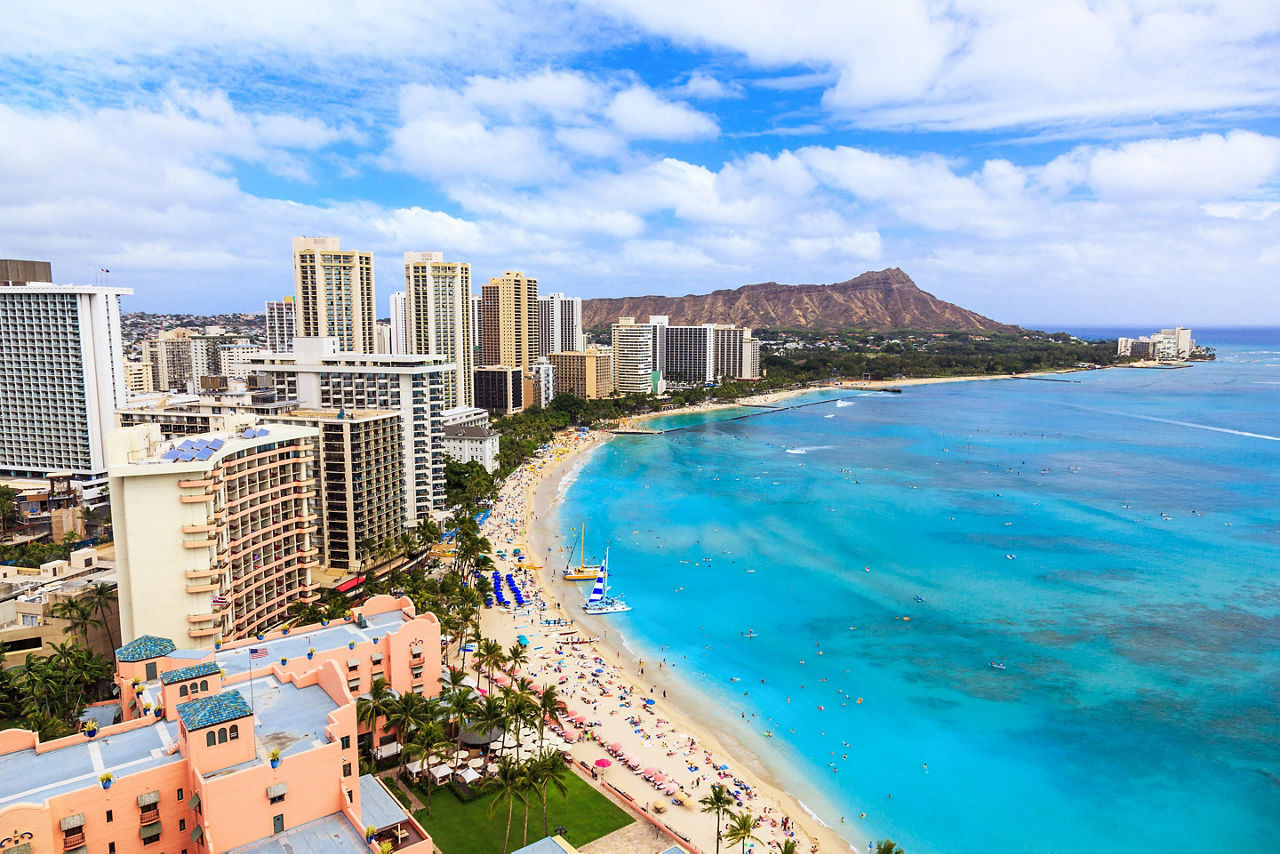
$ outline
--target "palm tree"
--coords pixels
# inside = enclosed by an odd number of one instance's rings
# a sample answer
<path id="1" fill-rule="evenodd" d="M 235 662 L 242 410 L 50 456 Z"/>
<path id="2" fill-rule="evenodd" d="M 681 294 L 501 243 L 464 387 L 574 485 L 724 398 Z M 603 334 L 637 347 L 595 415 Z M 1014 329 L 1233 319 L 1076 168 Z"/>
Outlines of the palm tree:
<path id="1" fill-rule="evenodd" d="M 510 673 L 514 676 L 517 670 L 525 664 L 528 660 L 528 653 L 527 648 L 518 643 L 514 643 L 508 648 L 506 656 L 508 665 L 510 666 Z"/>
<path id="2" fill-rule="evenodd" d="M 904 850 L 891 839 L 883 839 L 876 842 L 876 854 L 905 854 Z"/>
<path id="3" fill-rule="evenodd" d="M 544 828 L 544 836 L 549 836 L 547 809 L 547 797 L 549 790 L 554 789 L 567 801 L 568 795 L 565 779 L 568 773 L 565 763 L 558 751 L 548 747 L 531 759 L 529 765 L 532 770 L 531 776 L 534 787 L 541 799 Z"/>
<path id="4" fill-rule="evenodd" d="M 404 745 L 403 752 L 409 759 L 423 759 L 428 767 L 433 754 L 441 755 L 452 749 L 452 743 L 447 740 L 443 723 L 437 717 L 428 720 L 412 733 L 409 741 Z M 429 816 L 431 811 L 431 796 L 433 777 L 428 772 L 425 786 L 426 792 L 425 808 Z"/>
<path id="5" fill-rule="evenodd" d="M 497 696 L 491 694 L 486 696 L 479 703 L 475 714 L 470 721 L 472 727 L 480 734 L 486 737 L 495 729 L 501 729 L 503 733 L 502 744 L 505 745 L 505 737 L 512 720 L 511 714 L 505 702 Z"/>
<path id="6" fill-rule="evenodd" d="M 50 609 L 51 616 L 67 621 L 69 631 L 83 635 L 85 646 L 89 643 L 88 635 L 91 628 L 102 625 L 102 621 L 94 615 L 94 607 L 86 599 L 77 597 L 73 599 L 67 599 L 53 605 Z"/>
<path id="7" fill-rule="evenodd" d="M 540 744 L 543 740 L 545 735 L 545 729 L 548 717 L 555 718 L 559 716 L 565 708 L 565 704 L 558 692 L 557 685 L 549 685 L 537 695 L 537 700 L 539 715 L 537 723 Z"/>
<path id="8" fill-rule="evenodd" d="M 788 838 L 781 843 L 779 850 L 779 854 L 798 854 L 798 846 L 794 838 Z"/>
<path id="9" fill-rule="evenodd" d="M 740 842 L 742 847 L 742 854 L 746 853 L 746 843 L 750 841 L 757 842 L 761 841 L 754 834 L 756 819 L 749 813 L 745 811 L 731 817 L 728 830 L 724 837 L 730 842 Z"/>
<path id="10" fill-rule="evenodd" d="M 505 653 L 499 641 L 491 639 L 485 639 L 481 643 L 476 656 L 477 663 L 486 669 L 489 682 L 489 690 L 492 694 L 493 686 L 493 673 L 495 668 L 501 668 L 506 662 Z"/>
<path id="11" fill-rule="evenodd" d="M 491 803 L 487 812 L 489 819 L 504 800 L 508 806 L 508 814 L 502 854 L 506 854 L 509 848 L 510 829 L 515 801 L 519 800 L 528 807 L 523 787 L 527 781 L 520 765 L 511 758 L 504 756 L 499 760 L 497 772 L 488 785 L 497 790 L 498 794 Z"/>
<path id="12" fill-rule="evenodd" d="M 432 710 L 427 700 L 420 694 L 408 692 L 397 699 L 393 699 L 386 714 L 386 725 L 388 729 L 394 729 L 402 746 L 401 757 L 401 770 L 407 759 L 404 754 L 403 745 L 408 742 L 413 732 L 426 725 L 432 714 Z"/>
<path id="13" fill-rule="evenodd" d="M 426 551 L 439 541 L 441 534 L 438 524 L 428 517 L 421 518 L 413 531 L 419 549 Z"/>
<path id="14" fill-rule="evenodd" d="M 369 727 L 370 739 L 371 762 L 376 768 L 376 755 L 378 720 L 392 712 L 397 699 L 395 693 L 389 688 L 385 679 L 379 678 L 373 681 L 368 695 L 357 699 L 357 722 Z"/>
<path id="15" fill-rule="evenodd" d="M 98 615 L 100 619 L 100 624 L 106 629 L 111 648 L 115 650 L 115 642 L 111 627 L 109 612 L 111 607 L 118 599 L 118 592 L 115 586 L 102 583 L 97 583 L 90 586 L 81 598 L 88 602 Z"/>
<path id="16" fill-rule="evenodd" d="M 699 800 L 701 807 L 701 812 L 706 813 L 714 812 L 716 816 L 716 852 L 719 854 L 721 836 L 722 814 L 732 806 L 734 802 L 726 787 L 720 784 L 712 784 L 710 793 Z"/>

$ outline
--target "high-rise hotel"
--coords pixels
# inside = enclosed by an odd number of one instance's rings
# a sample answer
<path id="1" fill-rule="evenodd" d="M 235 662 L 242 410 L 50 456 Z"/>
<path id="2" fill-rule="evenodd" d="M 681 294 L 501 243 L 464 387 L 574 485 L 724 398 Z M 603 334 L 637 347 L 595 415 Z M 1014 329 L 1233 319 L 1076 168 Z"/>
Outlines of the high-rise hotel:
<path id="1" fill-rule="evenodd" d="M 515 368 L 526 368 L 534 363 L 539 355 L 539 308 L 537 279 L 529 277 L 518 271 L 505 271 L 501 277 L 491 277 L 488 284 L 482 286 L 480 310 L 481 336 L 481 364 L 487 366 L 503 366 Z"/>
<path id="2" fill-rule="evenodd" d="M 472 346 L 470 302 L 470 263 L 445 261 L 442 252 L 404 252 L 405 307 L 409 353 L 438 355 L 454 365 L 454 370 L 444 376 L 443 396 L 445 409 L 473 406 L 473 380 L 474 356 Z M 532 280 L 536 295 L 536 281 Z"/>
<path id="3" fill-rule="evenodd" d="M 341 249 L 337 237 L 299 237 L 293 239 L 297 336 L 336 338 L 340 352 L 375 353 L 374 262 L 372 253 Z"/>
<path id="4" fill-rule="evenodd" d="M 119 297 L 133 294 L 131 289 L 100 286 L 52 284 L 49 262 L 0 260 L 0 476 L 43 478 L 53 471 L 70 471 L 86 488 L 86 499 L 93 501 L 106 481 L 107 465 L 104 436 L 114 428 L 114 410 L 127 404 L 119 308 Z"/>

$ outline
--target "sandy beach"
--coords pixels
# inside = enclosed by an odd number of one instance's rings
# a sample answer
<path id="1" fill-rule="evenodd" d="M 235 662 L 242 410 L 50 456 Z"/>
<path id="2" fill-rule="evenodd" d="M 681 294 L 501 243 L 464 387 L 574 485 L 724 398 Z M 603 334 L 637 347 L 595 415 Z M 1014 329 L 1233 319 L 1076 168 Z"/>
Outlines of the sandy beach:
<path id="1" fill-rule="evenodd" d="M 756 835 L 768 848 L 793 837 L 801 850 L 843 851 L 849 843 L 816 819 L 770 778 L 761 761 L 739 744 L 714 732 L 703 709 L 708 701 L 695 691 L 681 690 L 663 662 L 641 662 L 621 649 L 618 634 L 609 632 L 608 617 L 583 618 L 578 586 L 556 579 L 567 555 L 549 524 L 564 480 L 608 435 L 592 433 L 559 438 L 549 457 L 528 463 L 507 480 L 484 532 L 497 550 L 507 552 L 507 559 L 495 559 L 503 575 L 512 571 L 529 605 L 521 610 L 485 609 L 482 618 L 483 632 L 509 646 L 522 634 L 529 639 L 530 662 L 522 673 L 540 685 L 557 684 L 570 710 L 583 714 L 591 734 L 572 747 L 573 758 L 595 769 L 600 759 L 612 764 L 598 770 L 599 784 L 608 784 L 702 852 L 715 850 L 714 819 L 701 813 L 697 803 L 718 782 L 740 796 L 734 811 L 748 810 L 759 819 Z M 658 771 L 682 806 L 645 779 L 646 768 Z M 605 748 L 615 744 L 637 761 L 639 773 L 635 773 Z M 511 560 L 512 548 L 521 548 L 540 567 L 530 567 Z M 572 638 L 599 638 L 595 642 L 576 645 L 559 642 Z M 542 621 L 565 620 L 565 624 L 544 625 Z M 654 851 L 666 846 L 655 838 Z"/>

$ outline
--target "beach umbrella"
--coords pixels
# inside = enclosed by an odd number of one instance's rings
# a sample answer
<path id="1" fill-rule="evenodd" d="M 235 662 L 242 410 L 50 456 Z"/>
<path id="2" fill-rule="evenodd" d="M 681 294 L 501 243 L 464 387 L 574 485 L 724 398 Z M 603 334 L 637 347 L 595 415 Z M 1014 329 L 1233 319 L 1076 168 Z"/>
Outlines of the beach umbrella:
<path id="1" fill-rule="evenodd" d="M 648 767 L 643 770 L 643 776 L 648 779 L 653 777 L 654 775 L 658 773 L 656 768 Z"/>
<path id="2" fill-rule="evenodd" d="M 606 768 L 611 767 L 612 763 L 611 761 L 607 759 L 602 758 L 595 761 L 595 766 L 601 768 Z"/>
<path id="3" fill-rule="evenodd" d="M 663 790 L 665 794 L 669 795 L 673 795 L 678 792 L 680 787 L 674 783 L 668 783 Z"/>
<path id="4" fill-rule="evenodd" d="M 608 750 L 613 753 L 618 754 L 622 749 L 622 744 L 615 742 L 608 745 Z"/>
<path id="5" fill-rule="evenodd" d="M 469 751 L 463 750 L 457 750 L 453 755 L 454 760 L 461 760 L 467 758 L 469 755 Z"/>
<path id="6" fill-rule="evenodd" d="M 472 759 L 467 763 L 469 767 L 477 769 L 481 768 L 485 764 L 483 758 L 478 757 Z"/>
<path id="7" fill-rule="evenodd" d="M 653 775 L 653 782 L 656 784 L 661 784 L 665 782 L 667 778 L 665 774 L 659 773 Z"/>
<path id="8" fill-rule="evenodd" d="M 646 698 L 644 700 L 645 705 L 653 705 L 656 703 L 656 699 Z"/>

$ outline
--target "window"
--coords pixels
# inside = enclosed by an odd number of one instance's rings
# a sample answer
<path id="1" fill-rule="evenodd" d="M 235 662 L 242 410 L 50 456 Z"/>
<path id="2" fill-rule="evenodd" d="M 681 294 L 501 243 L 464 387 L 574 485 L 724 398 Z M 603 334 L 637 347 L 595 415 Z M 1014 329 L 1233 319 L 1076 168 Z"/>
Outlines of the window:
<path id="1" fill-rule="evenodd" d="M 184 697 L 188 696 L 188 687 L 185 685 L 181 685 L 179 689 L 179 696 Z"/>
<path id="2" fill-rule="evenodd" d="M 180 801 L 184 800 L 184 792 L 183 788 L 177 788 L 177 800 Z"/>
<path id="3" fill-rule="evenodd" d="M 200 689 L 202 692 L 206 692 L 209 690 L 208 685 L 208 680 L 201 680 L 200 685 Z"/>
<path id="4" fill-rule="evenodd" d="M 179 831 L 186 831 L 186 819 L 179 819 Z"/>
<path id="5" fill-rule="evenodd" d="M 106 822 L 109 823 L 113 822 L 113 810 L 106 810 Z"/>
<path id="6" fill-rule="evenodd" d="M 351 745 L 350 735 L 343 735 L 341 738 L 341 749 L 349 749 Z"/>
<path id="7" fill-rule="evenodd" d="M 351 763 L 348 762 L 343 764 L 343 777 L 347 777 L 351 776 L 352 770 Z"/>
<path id="8" fill-rule="evenodd" d="M 216 735 L 215 731 L 211 730 L 207 734 L 206 738 L 208 747 L 212 747 L 216 745 Z"/>
<path id="9" fill-rule="evenodd" d="M 158 834 L 142 840 L 142 844 L 145 846 L 153 844 L 159 841 L 160 835 Z"/>
<path id="10" fill-rule="evenodd" d="M 229 728 L 229 740 L 238 740 L 239 734 L 238 725 L 232 724 Z"/>
<path id="11" fill-rule="evenodd" d="M 272 797 L 268 800 L 270 804 L 277 804 L 282 802 L 285 798 L 285 794 L 281 794 Z"/>
<path id="12" fill-rule="evenodd" d="M 113 841 L 109 843 L 108 850 L 108 854 L 116 854 L 116 843 Z"/>
<path id="13" fill-rule="evenodd" d="M 219 744 L 227 742 L 228 738 L 226 728 L 219 728 L 217 735 L 217 740 Z"/>

